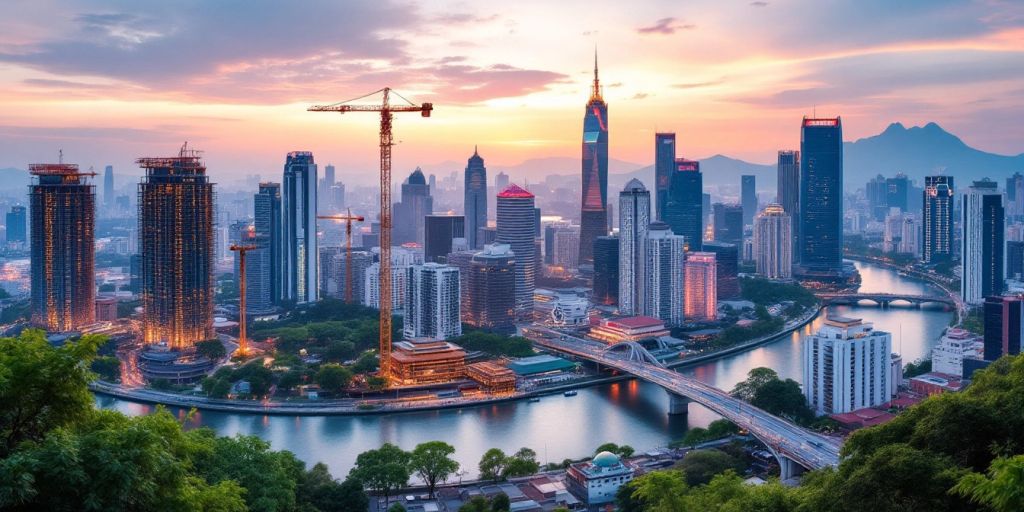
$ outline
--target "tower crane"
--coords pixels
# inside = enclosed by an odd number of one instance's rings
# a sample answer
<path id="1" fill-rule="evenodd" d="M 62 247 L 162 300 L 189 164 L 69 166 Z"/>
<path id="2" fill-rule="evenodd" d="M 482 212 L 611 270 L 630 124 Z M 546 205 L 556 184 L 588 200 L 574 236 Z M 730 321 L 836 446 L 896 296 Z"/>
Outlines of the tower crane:
<path id="1" fill-rule="evenodd" d="M 259 247 L 255 245 L 246 245 L 232 244 L 229 249 L 239 253 L 239 292 L 240 296 L 239 311 L 239 346 L 238 351 L 240 355 L 247 355 L 248 351 L 247 341 L 246 316 L 246 253 L 251 250 L 255 250 Z"/>
<path id="2" fill-rule="evenodd" d="M 379 338 L 380 376 L 389 388 L 392 382 L 391 362 L 392 310 L 391 271 L 391 232 L 392 228 L 391 207 L 391 155 L 393 143 L 392 128 L 393 114 L 397 112 L 419 112 L 422 117 L 430 117 L 433 107 L 432 103 L 415 104 L 386 87 L 372 93 L 339 103 L 309 107 L 307 111 L 318 112 L 380 112 L 379 144 L 380 150 L 380 268 L 379 285 L 380 297 Z M 359 104 L 355 102 L 382 93 L 382 101 L 378 104 Z M 390 104 L 392 94 L 402 100 L 404 104 Z"/>
<path id="3" fill-rule="evenodd" d="M 346 223 L 346 256 L 345 263 L 346 265 L 345 302 L 349 304 L 353 303 L 352 290 L 353 275 L 352 264 L 352 245 L 351 241 L 352 233 L 352 221 L 361 222 L 365 220 L 363 216 L 353 216 L 349 208 L 346 215 L 327 215 L 317 216 L 318 219 L 324 219 L 340 221 L 344 220 Z"/>

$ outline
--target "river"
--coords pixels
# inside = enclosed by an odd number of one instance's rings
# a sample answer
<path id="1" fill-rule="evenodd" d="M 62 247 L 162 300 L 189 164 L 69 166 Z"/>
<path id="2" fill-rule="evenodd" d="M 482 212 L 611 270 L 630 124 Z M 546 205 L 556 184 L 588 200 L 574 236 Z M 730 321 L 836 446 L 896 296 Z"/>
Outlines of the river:
<path id="1" fill-rule="evenodd" d="M 628 444 L 641 451 L 659 448 L 682 436 L 689 427 L 705 427 L 718 416 L 695 403 L 686 417 L 667 416 L 667 394 L 656 386 L 633 380 L 581 389 L 576 397 L 548 396 L 535 403 L 522 401 L 451 410 L 366 416 L 294 417 L 210 412 L 197 412 L 188 426 L 209 426 L 222 435 L 253 434 L 269 441 L 274 449 L 290 450 L 310 465 L 319 461 L 327 463 L 335 476 L 344 478 L 359 453 L 390 441 L 407 450 L 424 441 L 443 440 L 456 447 L 455 457 L 472 477 L 482 454 L 493 446 L 510 453 L 521 447 L 533 448 L 542 462 L 554 462 L 591 455 L 596 447 L 605 442 Z M 894 351 L 902 354 L 905 364 L 928 354 L 954 313 L 927 307 L 922 309 L 837 306 L 830 308 L 801 330 L 755 349 L 680 371 L 728 391 L 753 368 L 761 366 L 771 367 L 782 377 L 801 381 L 800 337 L 817 329 L 828 313 L 862 318 L 875 324 L 876 329 L 892 332 Z M 855 263 L 862 276 L 861 292 L 942 293 L 930 284 L 899 276 L 896 272 L 865 263 Z M 98 395 L 97 405 L 134 415 L 151 413 L 155 407 Z M 184 418 L 185 411 L 172 407 L 170 411 Z"/>

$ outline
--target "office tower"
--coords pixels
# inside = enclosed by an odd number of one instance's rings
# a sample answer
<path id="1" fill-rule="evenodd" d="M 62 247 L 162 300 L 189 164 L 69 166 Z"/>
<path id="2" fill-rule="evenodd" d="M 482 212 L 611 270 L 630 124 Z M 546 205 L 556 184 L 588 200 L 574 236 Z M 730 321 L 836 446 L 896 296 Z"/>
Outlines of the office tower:
<path id="1" fill-rule="evenodd" d="M 593 264 L 593 243 L 597 237 L 607 235 L 607 216 L 608 144 L 608 107 L 603 99 L 598 77 L 597 57 L 595 52 L 594 79 L 590 98 L 586 106 L 583 128 L 582 153 L 581 224 L 579 264 Z"/>
<path id="2" fill-rule="evenodd" d="M 515 292 L 517 309 L 524 313 L 532 312 L 535 282 L 536 252 L 534 241 L 535 199 L 533 194 L 512 183 L 497 195 L 497 223 L 496 236 L 497 242 L 509 245 L 515 256 L 516 273 L 516 287 Z"/>
<path id="3" fill-rule="evenodd" d="M 792 274 L 792 218 L 781 204 L 769 204 L 755 220 L 753 235 L 753 241 L 757 273 L 768 279 L 789 279 Z"/>
<path id="4" fill-rule="evenodd" d="M 700 240 L 702 241 L 707 238 L 704 233 L 710 225 L 711 221 L 712 210 L 711 195 L 708 193 L 702 193 L 701 204 L 701 225 Z M 692 248 L 689 250 L 700 250 Z"/>
<path id="5" fill-rule="evenodd" d="M 962 200 L 963 229 L 961 260 L 961 292 L 964 302 L 971 304 L 981 304 L 985 297 L 1002 294 L 1003 289 L 1004 267 L 1004 209 L 1002 203 L 1002 196 L 998 190 L 996 182 L 986 179 L 981 181 L 975 181 L 964 194 Z"/>
<path id="6" fill-rule="evenodd" d="M 953 257 L 954 231 L 954 181 L 952 176 L 939 176 L 925 176 L 925 186 L 923 194 L 923 261 L 930 264 L 950 261 Z"/>
<path id="7" fill-rule="evenodd" d="M 642 313 L 643 282 L 644 248 L 647 238 L 647 232 L 650 225 L 650 194 L 639 180 L 631 179 L 619 194 L 619 265 L 618 304 L 620 313 L 624 315 L 638 315 Z"/>
<path id="8" fill-rule="evenodd" d="M 404 337 L 409 338 L 428 338 L 439 341 L 456 337 L 462 335 L 460 312 L 460 285 L 459 270 L 452 266 L 428 262 L 421 265 L 415 265 L 407 268 L 406 308 L 403 323 Z"/>
<path id="9" fill-rule="evenodd" d="M 669 187 L 665 209 L 662 213 L 662 220 L 668 224 L 673 233 L 683 237 L 690 251 L 699 251 L 703 240 L 703 208 L 702 175 L 698 161 L 688 160 L 684 158 L 677 158 L 674 162 L 673 170 L 670 176 Z"/>
<path id="10" fill-rule="evenodd" d="M 429 262 L 439 262 L 453 251 L 453 238 L 466 238 L 466 220 L 465 216 L 449 215 L 426 215 L 424 219 L 424 261 Z"/>
<path id="11" fill-rule="evenodd" d="M 408 270 L 414 266 L 404 262 L 397 262 L 393 260 L 391 271 L 392 310 L 396 312 L 402 312 L 408 304 L 408 290 L 410 285 Z M 378 260 L 368 264 L 363 271 L 362 303 L 367 306 L 380 309 L 380 264 Z M 343 281 L 345 276 L 341 276 L 339 280 Z M 357 265 L 353 263 L 353 270 Z"/>
<path id="12" fill-rule="evenodd" d="M 922 232 L 921 225 L 916 215 L 909 213 L 904 213 L 902 217 L 900 241 L 896 248 L 897 253 L 909 254 L 920 257 L 921 253 L 921 236 Z"/>
<path id="13" fill-rule="evenodd" d="M 668 201 L 672 174 L 675 169 L 676 151 L 676 133 L 655 133 L 655 172 L 656 190 L 655 194 L 656 214 L 655 220 L 666 221 L 664 217 Z"/>
<path id="14" fill-rule="evenodd" d="M 268 281 L 265 289 L 272 305 L 280 305 L 284 294 L 284 271 L 286 263 L 284 252 L 284 243 L 281 188 L 280 183 L 263 182 L 259 184 L 258 192 L 254 197 L 254 226 L 256 237 L 255 243 L 262 249 L 267 249 L 256 256 L 266 260 Z"/>
<path id="15" fill-rule="evenodd" d="M 1024 300 L 1020 297 L 990 296 L 985 298 L 983 307 L 984 349 L 984 360 L 993 361 L 1005 355 L 1018 355 L 1021 350 L 1021 342 L 1024 338 L 1022 316 L 1024 312 Z"/>
<path id="16" fill-rule="evenodd" d="M 908 212 L 908 198 L 910 185 L 908 177 L 905 174 L 899 173 L 895 177 L 886 179 L 885 191 L 886 197 L 885 203 L 888 208 L 899 208 L 901 212 Z"/>
<path id="17" fill-rule="evenodd" d="M 1024 177 L 1020 172 L 1016 172 L 1010 177 L 1006 179 L 1006 216 L 1013 220 L 1020 220 L 1024 213 Z"/>
<path id="18" fill-rule="evenodd" d="M 777 201 L 791 220 L 792 229 L 791 234 L 791 253 L 792 263 L 796 263 L 795 259 L 799 253 L 797 245 L 799 237 L 798 233 L 800 177 L 800 152 L 795 150 L 779 150 L 777 158 Z"/>
<path id="19" fill-rule="evenodd" d="M 686 256 L 684 278 L 684 311 L 686 320 L 695 322 L 714 321 L 717 317 L 717 266 L 714 253 L 706 252 L 689 252 Z"/>
<path id="20" fill-rule="evenodd" d="M 741 202 L 743 213 L 743 225 L 752 225 L 754 216 L 758 213 L 758 200 L 756 192 L 756 177 L 753 175 L 741 175 Z"/>
<path id="21" fill-rule="evenodd" d="M 331 203 L 335 211 L 340 211 L 345 208 L 346 202 L 346 186 L 342 183 L 337 183 L 329 189 L 329 194 L 331 197 Z"/>
<path id="22" fill-rule="evenodd" d="M 865 187 L 865 193 L 868 204 L 869 213 L 874 220 L 881 222 L 889 212 L 888 207 L 888 191 L 886 179 L 880 174 L 868 181 Z"/>
<path id="23" fill-rule="evenodd" d="M 477 236 L 479 228 L 486 227 L 488 210 L 487 201 L 487 175 L 484 160 L 478 153 L 476 146 L 474 153 L 469 159 L 465 169 L 464 184 L 464 200 L 465 234 L 470 249 L 476 249 L 481 246 Z"/>
<path id="24" fill-rule="evenodd" d="M 619 238 L 615 236 L 605 236 L 595 239 L 594 256 L 594 270 L 592 292 L 592 301 L 596 304 L 609 306 L 618 304 L 619 284 Z"/>
<path id="25" fill-rule="evenodd" d="M 728 300 L 740 298 L 740 287 L 738 275 L 741 247 L 734 244 L 716 241 L 703 243 L 703 252 L 715 253 L 716 269 L 716 292 L 718 300 Z"/>
<path id="26" fill-rule="evenodd" d="M 485 227 L 478 230 L 478 241 L 484 245 L 495 243 L 497 240 L 497 227 Z"/>
<path id="27" fill-rule="evenodd" d="M 713 205 L 714 217 L 714 240 L 738 245 L 742 244 L 743 238 L 743 206 L 736 204 L 730 204 L 716 203 Z"/>
<path id="28" fill-rule="evenodd" d="M 569 222 L 563 221 L 556 221 L 545 224 L 543 231 L 543 262 L 549 265 L 554 263 L 555 245 L 555 234 L 558 230 L 571 225 Z"/>
<path id="29" fill-rule="evenodd" d="M 554 246 L 555 252 L 553 260 L 553 264 L 565 270 L 576 270 L 579 265 L 578 255 L 579 256 L 580 230 L 579 226 L 566 226 L 557 229 L 554 235 Z"/>
<path id="30" fill-rule="evenodd" d="M 803 342 L 803 377 L 804 391 L 808 404 L 817 415 L 845 413 L 882 404 L 891 400 L 896 386 L 890 375 L 892 343 L 890 333 L 874 330 L 872 324 L 856 319 L 840 317 L 831 317 L 826 319 L 818 333 L 807 336 Z"/>
<path id="31" fill-rule="evenodd" d="M 643 315 L 663 320 L 668 326 L 678 326 L 684 322 L 684 277 L 685 243 L 684 237 L 673 234 L 667 223 L 656 221 L 649 225 L 643 253 L 643 265 L 641 269 L 641 307 Z"/>
<path id="32" fill-rule="evenodd" d="M 1006 241 L 1006 277 L 1009 279 L 1024 280 L 1024 241 Z"/>
<path id="33" fill-rule="evenodd" d="M 8 243 L 15 242 L 19 242 L 23 243 L 27 242 L 27 219 L 26 208 L 23 206 L 13 206 L 10 211 L 6 214 L 6 240 Z"/>
<path id="34" fill-rule="evenodd" d="M 466 286 L 464 293 L 464 320 L 470 325 L 497 332 L 510 333 L 515 331 L 515 309 L 516 305 L 515 282 L 515 257 L 508 244 L 489 244 L 471 257 L 468 266 L 468 274 L 464 279 Z"/>
<path id="35" fill-rule="evenodd" d="M 33 180 L 29 188 L 29 200 L 31 220 L 30 265 L 30 289 L 31 321 L 33 325 L 51 331 L 68 331 L 78 329 L 93 322 L 95 317 L 95 260 L 94 256 L 96 199 L 94 187 L 87 180 L 93 173 L 80 173 L 76 164 L 31 164 L 28 169 Z"/>
<path id="36" fill-rule="evenodd" d="M 284 284 L 283 299 L 301 303 L 314 302 L 318 299 L 317 256 L 317 188 L 317 168 L 311 152 L 305 151 L 288 152 L 283 177 L 283 230 L 285 243 L 283 248 L 285 263 Z"/>
<path id="37" fill-rule="evenodd" d="M 433 200 L 425 176 L 418 166 L 401 186 L 401 202 L 394 204 L 394 232 L 393 245 L 399 245 L 412 242 L 423 245 L 425 236 L 424 223 L 425 217 L 433 212 Z"/>
<path id="38" fill-rule="evenodd" d="M 842 195 L 843 175 L 841 118 L 804 118 L 802 122 L 801 141 L 801 163 L 800 218 L 800 268 L 811 274 L 836 276 L 842 273 L 843 221 Z"/>
<path id="39" fill-rule="evenodd" d="M 333 189 L 335 185 L 335 168 L 331 163 L 325 166 L 323 178 L 319 180 L 319 186 L 317 194 L 318 204 L 318 211 L 323 212 L 333 212 L 340 206 L 334 202 Z"/>
<path id="40" fill-rule="evenodd" d="M 213 185 L 206 174 L 206 168 L 195 151 L 183 146 L 177 157 L 141 158 L 136 161 L 147 172 L 139 187 L 139 223 L 141 262 L 144 342 L 149 343 L 166 342 L 171 348 L 180 349 L 214 337 L 213 322 L 214 291 L 213 286 Z"/>
<path id="41" fill-rule="evenodd" d="M 137 296 L 141 294 L 142 290 L 142 262 L 141 255 L 136 253 L 130 256 L 129 263 L 129 287 L 132 294 Z"/>
<path id="42" fill-rule="evenodd" d="M 495 178 L 495 189 L 499 191 L 499 192 L 507 188 L 510 183 L 509 176 L 503 172 L 499 172 Z"/>
<path id="43" fill-rule="evenodd" d="M 542 236 L 541 225 L 541 208 L 534 208 L 534 235 L 537 239 Z"/>
<path id="44" fill-rule="evenodd" d="M 110 165 L 106 165 L 104 171 L 103 203 L 104 208 L 107 212 L 108 216 L 113 211 L 115 204 L 114 179 L 113 172 L 113 167 Z"/>

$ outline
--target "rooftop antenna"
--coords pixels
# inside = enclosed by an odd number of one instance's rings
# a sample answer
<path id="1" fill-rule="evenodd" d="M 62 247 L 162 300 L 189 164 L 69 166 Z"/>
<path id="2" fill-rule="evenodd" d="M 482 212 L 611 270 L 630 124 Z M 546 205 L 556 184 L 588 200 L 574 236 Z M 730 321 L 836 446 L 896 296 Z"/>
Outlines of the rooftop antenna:
<path id="1" fill-rule="evenodd" d="M 59 159 L 58 163 L 61 164 L 63 163 L 63 150 L 61 149 L 59 149 Z"/>

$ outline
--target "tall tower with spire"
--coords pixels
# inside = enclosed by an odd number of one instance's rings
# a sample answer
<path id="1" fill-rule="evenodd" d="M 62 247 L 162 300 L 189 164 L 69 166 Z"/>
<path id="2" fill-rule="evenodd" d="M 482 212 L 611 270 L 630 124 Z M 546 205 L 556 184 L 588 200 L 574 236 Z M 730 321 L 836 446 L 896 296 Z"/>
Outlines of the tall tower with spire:
<path id="1" fill-rule="evenodd" d="M 483 158 L 479 155 L 476 147 L 474 147 L 474 153 L 468 160 L 464 180 L 464 200 L 465 234 L 469 248 L 475 249 L 483 245 L 478 238 L 478 230 L 487 226 L 487 184 L 486 169 Z"/>
<path id="2" fill-rule="evenodd" d="M 583 125 L 582 154 L 581 221 L 579 257 L 579 264 L 593 264 L 593 246 L 595 239 L 608 233 L 607 211 L 608 153 L 608 128 L 607 105 L 603 99 L 601 87 L 599 82 L 597 53 L 595 48 L 594 75 L 591 95 L 586 107 Z"/>

